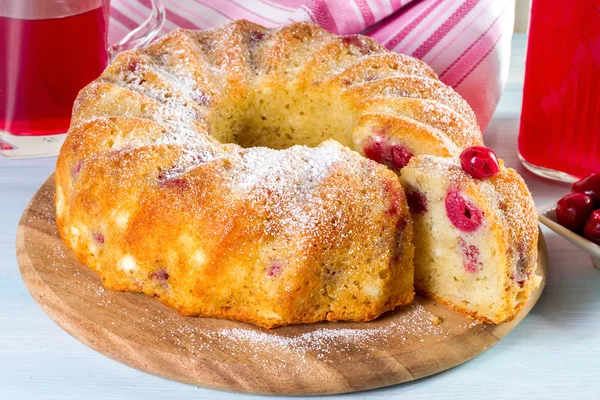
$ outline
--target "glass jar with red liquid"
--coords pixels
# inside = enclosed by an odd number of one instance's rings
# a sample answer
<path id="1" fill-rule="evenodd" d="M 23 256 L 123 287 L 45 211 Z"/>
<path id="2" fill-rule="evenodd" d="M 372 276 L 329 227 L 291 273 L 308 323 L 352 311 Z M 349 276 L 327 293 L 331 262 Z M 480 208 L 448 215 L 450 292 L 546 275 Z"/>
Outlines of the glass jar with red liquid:
<path id="1" fill-rule="evenodd" d="M 519 155 L 525 167 L 537 174 L 549 178 L 567 181 L 574 181 L 593 172 L 600 172 L 600 0 L 532 0 L 525 74 L 524 91 L 519 140 Z"/>
<path id="2" fill-rule="evenodd" d="M 72 105 L 80 89 L 100 75 L 108 63 L 111 53 L 145 44 L 152 40 L 164 22 L 164 10 L 159 0 L 152 0 L 153 12 L 146 22 L 116 45 L 109 47 L 107 40 L 109 13 L 109 0 L 0 0 L 0 130 L 12 135 L 46 135 L 66 132 L 69 126 Z"/>

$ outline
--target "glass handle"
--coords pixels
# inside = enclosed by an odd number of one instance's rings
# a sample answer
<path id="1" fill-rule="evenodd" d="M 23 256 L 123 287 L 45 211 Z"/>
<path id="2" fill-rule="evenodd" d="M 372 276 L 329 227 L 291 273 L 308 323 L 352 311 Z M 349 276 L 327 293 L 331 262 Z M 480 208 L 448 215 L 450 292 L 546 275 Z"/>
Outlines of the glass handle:
<path id="1" fill-rule="evenodd" d="M 156 36 L 162 27 L 165 21 L 165 9 L 162 0 L 150 0 L 152 7 L 152 11 L 149 17 L 138 27 L 125 36 L 125 37 L 118 42 L 112 45 L 109 49 L 110 61 L 118 53 L 125 50 L 129 50 L 144 46 L 151 42 Z"/>

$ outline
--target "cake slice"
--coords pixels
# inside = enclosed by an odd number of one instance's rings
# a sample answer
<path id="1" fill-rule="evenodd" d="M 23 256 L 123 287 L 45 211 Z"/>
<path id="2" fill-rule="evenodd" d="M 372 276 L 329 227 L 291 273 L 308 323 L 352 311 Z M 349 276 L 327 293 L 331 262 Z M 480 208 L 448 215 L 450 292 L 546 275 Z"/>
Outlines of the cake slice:
<path id="1" fill-rule="evenodd" d="M 522 179 L 514 170 L 505 168 L 500 161 L 500 171 L 490 178 L 485 180 L 475 179 L 464 171 L 456 159 L 422 155 L 413 157 L 406 167 L 402 169 L 401 182 L 405 189 L 414 224 L 415 264 L 415 289 L 458 311 L 485 322 L 500 323 L 514 317 L 526 302 L 533 288 L 539 284 L 540 278 L 536 276 L 536 265 L 538 230 L 535 208 L 529 192 Z"/>

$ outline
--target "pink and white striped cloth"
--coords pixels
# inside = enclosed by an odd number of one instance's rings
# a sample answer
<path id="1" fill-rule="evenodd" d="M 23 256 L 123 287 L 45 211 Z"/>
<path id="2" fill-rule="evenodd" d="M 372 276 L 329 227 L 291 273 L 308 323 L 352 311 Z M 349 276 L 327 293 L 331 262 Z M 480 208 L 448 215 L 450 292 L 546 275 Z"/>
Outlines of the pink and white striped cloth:
<path id="1" fill-rule="evenodd" d="M 313 21 L 335 34 L 349 34 L 362 33 L 370 36 L 391 50 L 420 58 L 433 67 L 442 81 L 456 89 L 469 103 L 474 110 L 483 131 L 487 127 L 499 98 L 507 76 L 514 17 L 514 0 L 249 0 L 163 0 L 167 11 L 166 22 L 160 34 L 166 33 L 177 27 L 192 29 L 207 29 L 238 19 L 246 19 L 268 27 L 276 27 L 295 21 Z M 110 38 L 111 42 L 115 42 L 144 21 L 149 14 L 151 5 L 149 0 L 112 0 Z"/>

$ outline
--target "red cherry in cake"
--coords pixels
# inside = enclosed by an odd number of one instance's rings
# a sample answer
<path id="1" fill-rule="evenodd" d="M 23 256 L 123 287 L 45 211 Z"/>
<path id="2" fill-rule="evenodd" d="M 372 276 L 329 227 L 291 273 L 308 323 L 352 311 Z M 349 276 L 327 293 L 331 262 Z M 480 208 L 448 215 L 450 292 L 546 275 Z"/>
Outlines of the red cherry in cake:
<path id="1" fill-rule="evenodd" d="M 366 157 L 377 162 L 383 162 L 384 158 L 384 146 L 382 142 L 382 137 L 375 137 L 371 138 L 363 148 L 364 153 Z"/>
<path id="2" fill-rule="evenodd" d="M 500 168 L 496 154 L 490 149 L 484 146 L 472 146 L 465 149 L 460 156 L 460 160 L 463 170 L 475 178 L 480 179 L 486 179 L 490 178 L 499 172 Z"/>
<path id="3" fill-rule="evenodd" d="M 139 67 L 139 61 L 137 60 L 133 60 L 128 64 L 127 69 L 130 72 L 136 72 Z"/>
<path id="4" fill-rule="evenodd" d="M 151 278 L 157 280 L 161 283 L 165 283 L 169 278 L 169 274 L 167 273 L 166 269 L 163 268 L 156 271 L 151 274 Z"/>
<path id="5" fill-rule="evenodd" d="M 282 263 L 276 262 L 271 266 L 267 272 L 267 276 L 272 277 L 280 274 L 283 268 L 281 264 Z"/>
<path id="6" fill-rule="evenodd" d="M 410 160 L 414 155 L 410 152 L 403 146 L 397 144 L 391 145 L 390 158 L 390 162 L 392 167 L 399 170 L 400 169 L 407 165 Z"/>
<path id="7" fill-rule="evenodd" d="M 354 45 L 358 47 L 361 46 L 362 42 L 359 36 L 355 34 L 356 35 L 348 35 L 341 37 L 342 42 L 348 45 Z"/>
<path id="8" fill-rule="evenodd" d="M 398 144 L 391 144 L 379 136 L 376 136 L 367 141 L 367 143 L 363 148 L 365 156 L 375 161 L 383 164 L 395 170 L 399 170 L 408 164 L 413 155 L 405 146 Z"/>
<path id="9" fill-rule="evenodd" d="M 259 31 L 251 31 L 249 35 L 250 41 L 254 43 L 255 43 L 263 39 L 264 37 L 264 33 Z"/>
<path id="10" fill-rule="evenodd" d="M 369 41 L 368 42 L 359 35 L 348 35 L 341 38 L 342 42 L 347 45 L 356 47 L 361 54 L 367 54 L 372 52 Z"/>
<path id="11" fill-rule="evenodd" d="M 467 233 L 472 232 L 479 228 L 483 222 L 483 212 L 477 208 L 474 204 L 467 200 L 456 190 L 452 190 L 447 193 L 445 201 L 445 208 L 448 217 L 454 226 L 460 230 Z"/>
<path id="12" fill-rule="evenodd" d="M 399 206 L 400 194 L 398 190 L 394 188 L 393 183 L 384 180 L 383 184 L 383 188 L 385 193 L 390 195 L 390 201 L 389 206 L 386 212 L 389 216 L 397 215 L 399 210 Z"/>
<path id="13" fill-rule="evenodd" d="M 94 241 L 95 242 L 103 245 L 105 241 L 105 239 L 104 235 L 100 232 L 93 232 L 92 236 Z"/>
<path id="14" fill-rule="evenodd" d="M 424 194 L 416 190 L 410 190 L 406 192 L 406 196 L 408 205 L 411 212 L 419 214 L 427 212 L 427 199 Z"/>
<path id="15" fill-rule="evenodd" d="M 593 211 L 591 215 L 588 219 L 585 225 L 583 233 L 585 238 L 589 240 L 598 245 L 600 245 L 600 209 Z"/>
<path id="16" fill-rule="evenodd" d="M 160 181 L 163 186 L 166 187 L 170 187 L 181 190 L 184 190 L 188 188 L 188 184 L 187 180 L 180 178 L 169 178 L 161 181 Z"/>
<path id="17" fill-rule="evenodd" d="M 572 192 L 577 193 L 584 193 L 592 197 L 595 202 L 596 207 L 600 207 L 600 173 L 592 173 L 586 177 L 574 183 L 572 187 Z"/>
<path id="18" fill-rule="evenodd" d="M 387 214 L 392 216 L 397 214 L 398 212 L 398 198 L 396 197 L 394 198 L 393 198 L 388 209 L 386 211 Z"/>
<path id="19" fill-rule="evenodd" d="M 529 259 L 526 253 L 526 250 L 524 242 L 519 242 L 516 247 L 517 259 L 515 264 L 515 268 L 511 276 L 511 280 L 515 281 L 520 287 L 523 287 L 525 283 L 529 278 L 532 272 L 531 270 L 528 270 L 529 264 Z"/>
<path id="20" fill-rule="evenodd" d="M 188 181 L 185 179 L 178 176 L 182 171 L 177 168 L 170 169 L 160 170 L 157 176 L 158 184 L 163 187 L 169 187 L 181 190 L 184 190 L 188 188 Z"/>
<path id="21" fill-rule="evenodd" d="M 80 171 L 82 167 L 83 163 L 84 162 L 80 160 L 72 167 L 71 174 L 72 178 L 74 178 Z"/>
<path id="22" fill-rule="evenodd" d="M 557 220 L 559 224 L 574 232 L 582 232 L 586 222 L 594 210 L 594 201 L 589 195 L 582 193 L 572 193 L 564 196 L 558 201 L 556 211 Z"/>
<path id="23" fill-rule="evenodd" d="M 469 245 L 464 239 L 459 237 L 459 244 L 464 257 L 463 264 L 464 269 L 468 272 L 476 272 L 480 263 L 479 260 L 479 255 L 480 253 L 478 248 L 474 245 Z"/>

